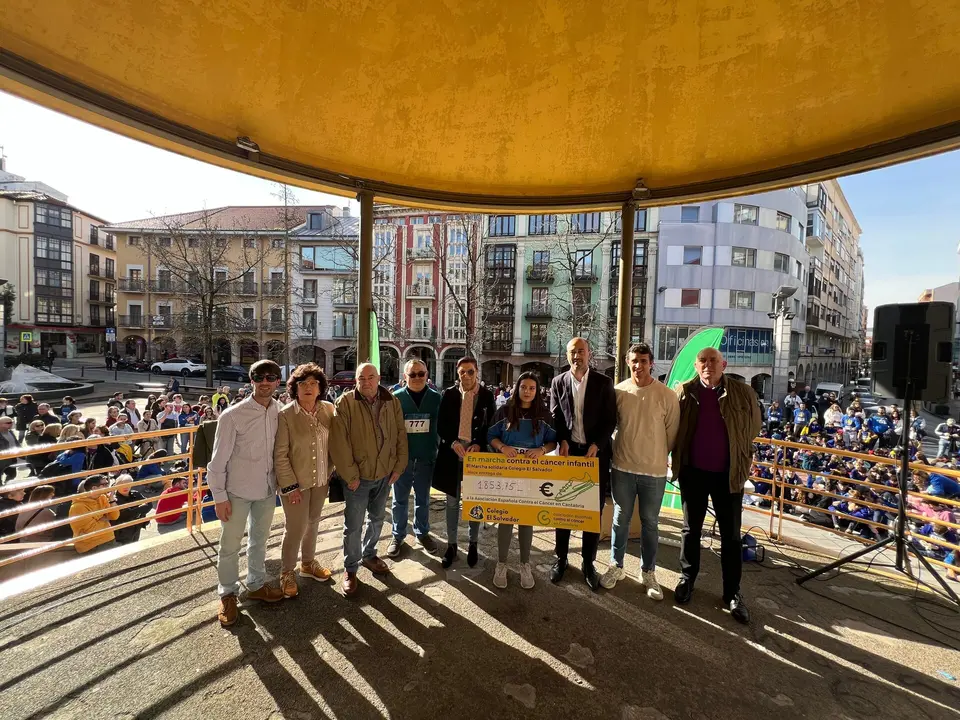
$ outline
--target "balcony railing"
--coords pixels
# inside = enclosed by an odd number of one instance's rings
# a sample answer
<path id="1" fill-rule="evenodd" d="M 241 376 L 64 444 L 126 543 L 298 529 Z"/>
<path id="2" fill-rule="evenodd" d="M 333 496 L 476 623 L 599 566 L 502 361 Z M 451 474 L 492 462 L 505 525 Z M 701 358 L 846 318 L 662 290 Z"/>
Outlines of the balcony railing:
<path id="1" fill-rule="evenodd" d="M 151 328 L 160 329 L 172 329 L 174 324 L 172 315 L 160 314 L 150 315 L 149 318 Z"/>
<path id="2" fill-rule="evenodd" d="M 421 324 L 415 324 L 411 331 L 411 338 L 422 340 L 429 340 L 435 338 L 437 335 L 437 330 L 436 326 L 433 326 Z"/>
<path id="3" fill-rule="evenodd" d="M 332 337 L 336 339 L 352 339 L 356 337 L 356 329 L 352 326 L 337 326 L 335 325 L 332 332 Z"/>
<path id="4" fill-rule="evenodd" d="M 416 284 L 406 286 L 406 293 L 407 297 L 426 298 L 436 298 L 436 288 L 433 284 L 417 283 Z"/>
<path id="5" fill-rule="evenodd" d="M 579 284 L 596 283 L 598 279 L 596 271 L 591 268 L 575 268 L 573 272 L 573 282 Z"/>
<path id="6" fill-rule="evenodd" d="M 483 340 L 483 352 L 488 353 L 512 353 L 513 349 L 513 339 L 493 338 L 489 338 Z"/>
<path id="7" fill-rule="evenodd" d="M 530 265 L 526 269 L 526 279 L 528 283 L 550 284 L 554 282 L 555 278 L 553 270 L 550 266 Z"/>
<path id="8" fill-rule="evenodd" d="M 508 303 L 500 303 L 492 306 L 486 314 L 486 318 L 492 320 L 513 320 L 514 316 L 514 304 L 510 302 Z"/>
<path id="9" fill-rule="evenodd" d="M 91 316 L 89 325 L 92 327 L 106 327 L 106 319 L 98 316 Z"/>
<path id="10" fill-rule="evenodd" d="M 549 341 L 545 339 L 532 339 L 534 340 L 529 340 L 525 343 L 524 354 L 529 355 L 553 355 Z"/>
<path id="11" fill-rule="evenodd" d="M 118 323 L 119 327 L 130 328 L 145 328 L 146 326 L 144 316 L 140 315 L 120 315 L 118 318 Z"/>
<path id="12" fill-rule="evenodd" d="M 186 287 L 184 283 L 178 280 L 166 279 L 159 280 L 151 280 L 149 284 L 151 293 L 162 293 L 167 294 L 178 293 L 182 293 L 186 291 Z"/>
<path id="13" fill-rule="evenodd" d="M 531 303 L 526 306 L 525 317 L 528 318 L 552 318 L 552 309 L 550 303 Z"/>
<path id="14" fill-rule="evenodd" d="M 243 296 L 256 296 L 258 291 L 258 286 L 257 282 L 241 280 L 232 282 L 230 290 L 234 295 Z"/>
<path id="15" fill-rule="evenodd" d="M 435 251 L 432 245 L 425 246 L 415 247 L 411 249 L 410 256 L 413 258 L 435 258 Z"/>
<path id="16" fill-rule="evenodd" d="M 264 332 L 279 333 L 285 332 L 286 324 L 283 320 L 275 320 L 270 319 L 262 321 L 262 328 Z"/>
<path id="17" fill-rule="evenodd" d="M 285 283 L 282 281 L 272 281 L 263 284 L 263 296 L 280 296 L 284 294 L 285 290 Z"/>
<path id="18" fill-rule="evenodd" d="M 487 265 L 485 270 L 487 278 L 507 280 L 514 280 L 516 276 L 516 268 L 512 266 L 494 265 Z"/>
<path id="19" fill-rule="evenodd" d="M 117 284 L 118 290 L 126 292 L 143 293 L 145 290 L 146 283 L 143 279 L 133 278 L 118 278 Z"/>
<path id="20" fill-rule="evenodd" d="M 235 321 L 234 326 L 234 331 L 239 332 L 254 332 L 257 330 L 258 324 L 257 320 L 253 318 L 242 318 Z"/>
<path id="21" fill-rule="evenodd" d="M 355 307 L 358 305 L 356 296 L 345 296 L 342 295 L 338 296 L 334 296 L 331 303 L 336 307 Z"/>

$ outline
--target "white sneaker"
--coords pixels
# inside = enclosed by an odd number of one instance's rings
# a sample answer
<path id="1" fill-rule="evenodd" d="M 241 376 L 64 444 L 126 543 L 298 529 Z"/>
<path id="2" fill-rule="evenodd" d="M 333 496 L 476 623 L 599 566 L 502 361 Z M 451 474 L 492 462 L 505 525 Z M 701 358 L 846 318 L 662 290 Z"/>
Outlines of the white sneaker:
<path id="1" fill-rule="evenodd" d="M 647 587 L 647 596 L 652 599 L 659 601 L 663 599 L 663 593 L 656 577 L 656 570 L 654 569 L 645 572 L 641 572 L 641 583 Z"/>
<path id="2" fill-rule="evenodd" d="M 614 588 L 619 580 L 625 579 L 626 575 L 623 569 L 615 565 L 608 566 L 608 568 L 600 579 L 600 583 L 602 587 L 609 590 Z"/>
<path id="3" fill-rule="evenodd" d="M 498 562 L 495 569 L 493 581 L 494 586 L 501 589 L 505 589 L 507 586 L 507 564 L 500 562 Z"/>
<path id="4" fill-rule="evenodd" d="M 531 565 L 528 561 L 527 563 L 520 563 L 519 569 L 520 575 L 520 584 L 523 589 L 531 589 L 535 586 L 535 581 Z"/>

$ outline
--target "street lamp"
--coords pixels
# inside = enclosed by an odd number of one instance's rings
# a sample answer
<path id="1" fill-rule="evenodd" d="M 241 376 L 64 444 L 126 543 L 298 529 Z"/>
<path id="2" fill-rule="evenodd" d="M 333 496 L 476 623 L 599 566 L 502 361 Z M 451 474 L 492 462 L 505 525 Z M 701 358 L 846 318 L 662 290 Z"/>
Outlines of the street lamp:
<path id="1" fill-rule="evenodd" d="M 798 288 L 794 286 L 781 285 L 773 295 L 774 309 L 768 315 L 774 322 L 774 357 L 771 380 L 771 401 L 779 397 L 782 388 L 783 395 L 789 382 L 790 362 L 790 323 L 797 314 L 788 310 L 786 301 L 796 293 Z"/>

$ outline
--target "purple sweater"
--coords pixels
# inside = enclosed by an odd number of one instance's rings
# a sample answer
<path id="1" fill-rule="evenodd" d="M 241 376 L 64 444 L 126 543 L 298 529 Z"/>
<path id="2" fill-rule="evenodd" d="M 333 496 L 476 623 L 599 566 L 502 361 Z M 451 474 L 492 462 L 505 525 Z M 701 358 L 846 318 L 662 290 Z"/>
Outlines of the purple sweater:
<path id="1" fill-rule="evenodd" d="M 729 440 L 724 420 L 721 414 L 719 403 L 719 389 L 710 389 L 701 385 L 698 389 L 699 413 L 691 447 L 691 466 L 697 469 L 710 472 L 728 472 L 730 468 Z"/>

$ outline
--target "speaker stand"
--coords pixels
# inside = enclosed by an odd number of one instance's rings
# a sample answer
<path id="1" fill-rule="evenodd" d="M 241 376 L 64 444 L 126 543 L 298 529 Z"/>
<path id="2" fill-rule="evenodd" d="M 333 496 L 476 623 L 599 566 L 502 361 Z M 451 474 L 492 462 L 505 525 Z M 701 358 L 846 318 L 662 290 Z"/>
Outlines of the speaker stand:
<path id="1" fill-rule="evenodd" d="M 910 473 L 909 466 L 909 436 L 910 426 L 907 420 L 914 401 L 914 383 L 909 379 L 906 384 L 904 403 L 904 420 L 900 439 L 901 453 L 898 476 L 899 496 L 897 518 L 893 533 L 883 540 L 864 547 L 827 565 L 797 579 L 797 584 L 802 585 L 809 580 L 859 560 L 863 556 L 881 550 L 890 545 L 895 545 L 896 550 L 895 570 L 915 580 L 909 558 L 910 554 L 914 555 L 920 563 L 937 581 L 960 612 L 960 598 L 957 594 L 920 551 L 916 544 L 908 539 L 906 534 L 908 481 Z"/>

